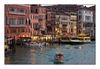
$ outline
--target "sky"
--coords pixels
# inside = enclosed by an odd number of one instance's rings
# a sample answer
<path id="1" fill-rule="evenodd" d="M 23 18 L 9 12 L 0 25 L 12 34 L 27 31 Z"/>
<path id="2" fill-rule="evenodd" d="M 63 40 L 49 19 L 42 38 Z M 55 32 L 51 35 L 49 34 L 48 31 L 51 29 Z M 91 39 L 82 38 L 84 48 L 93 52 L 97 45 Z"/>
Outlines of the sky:
<path id="1" fill-rule="evenodd" d="M 82 5 L 88 7 L 95 5 L 93 4 L 86 4 L 88 5 L 82 4 L 76 4 L 78 5 Z M 56 4 L 42 4 L 42 6 L 47 6 L 54 5 L 58 5 Z"/>

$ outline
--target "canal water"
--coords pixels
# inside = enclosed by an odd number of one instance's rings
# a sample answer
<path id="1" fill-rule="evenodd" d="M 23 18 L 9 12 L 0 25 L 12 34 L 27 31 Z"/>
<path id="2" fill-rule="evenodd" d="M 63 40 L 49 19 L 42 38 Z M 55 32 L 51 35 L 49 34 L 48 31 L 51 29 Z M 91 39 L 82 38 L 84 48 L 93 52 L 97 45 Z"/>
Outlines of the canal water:
<path id="1" fill-rule="evenodd" d="M 64 65 L 74 65 L 72 64 L 77 65 L 82 65 L 80 64 L 89 65 L 87 64 L 91 65 L 90 64 L 94 65 L 96 62 L 95 63 L 96 59 L 96 48 L 95 41 L 90 42 L 92 43 L 86 44 L 73 45 L 67 44 L 60 44 L 54 43 L 56 44 L 51 44 L 50 46 L 46 46 L 45 48 L 45 46 L 40 48 L 38 47 L 31 47 L 27 46 L 23 47 L 19 46 L 16 46 L 16 51 L 15 53 L 11 53 L 6 55 L 4 61 L 5 59 L 5 64 L 30 64 L 41 65 L 39 64 L 46 65 L 53 65 L 54 63 L 54 55 L 58 52 L 62 52 L 64 55 Z"/>

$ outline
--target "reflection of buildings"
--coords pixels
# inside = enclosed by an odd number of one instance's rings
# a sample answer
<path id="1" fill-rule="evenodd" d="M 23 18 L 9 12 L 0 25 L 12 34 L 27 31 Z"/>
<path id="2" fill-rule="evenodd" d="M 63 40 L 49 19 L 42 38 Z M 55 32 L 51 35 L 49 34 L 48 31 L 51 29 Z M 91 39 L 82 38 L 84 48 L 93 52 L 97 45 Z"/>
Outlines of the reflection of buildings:
<path id="1" fill-rule="evenodd" d="M 39 5 L 30 5 L 30 18 L 31 22 L 30 20 L 31 24 L 30 27 L 31 31 L 31 35 L 39 35 L 47 33 L 46 32 L 46 26 L 45 22 L 46 24 L 45 17 L 46 9 L 43 7 Z"/>
<path id="2" fill-rule="evenodd" d="M 30 36 L 30 31 L 29 24 L 30 26 L 29 22 L 29 18 L 28 20 L 29 14 L 29 6 L 25 5 L 15 5 L 11 4 L 13 5 L 9 4 L 6 4 L 5 7 L 5 36 L 7 37 L 12 36 L 10 37 L 15 36 L 17 38 L 20 36 L 26 36 L 26 37 Z"/>

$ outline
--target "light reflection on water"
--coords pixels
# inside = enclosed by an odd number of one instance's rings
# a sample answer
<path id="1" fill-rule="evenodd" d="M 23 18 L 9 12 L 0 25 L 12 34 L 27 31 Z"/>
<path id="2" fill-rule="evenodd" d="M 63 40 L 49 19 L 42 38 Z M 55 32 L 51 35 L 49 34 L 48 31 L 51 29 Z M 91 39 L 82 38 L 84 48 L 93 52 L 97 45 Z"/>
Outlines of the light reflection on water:
<path id="1" fill-rule="evenodd" d="M 45 47 L 38 48 L 28 47 L 23 47 L 17 46 L 16 48 L 16 52 L 15 54 L 11 54 L 5 57 L 5 64 L 53 64 L 54 60 L 54 57 L 55 53 L 60 52 L 62 52 L 64 55 L 64 64 L 95 64 L 95 44 L 96 43 L 92 42 L 88 44 L 75 45 L 63 44 L 58 45 L 60 44 L 56 44 L 58 43 Z"/>

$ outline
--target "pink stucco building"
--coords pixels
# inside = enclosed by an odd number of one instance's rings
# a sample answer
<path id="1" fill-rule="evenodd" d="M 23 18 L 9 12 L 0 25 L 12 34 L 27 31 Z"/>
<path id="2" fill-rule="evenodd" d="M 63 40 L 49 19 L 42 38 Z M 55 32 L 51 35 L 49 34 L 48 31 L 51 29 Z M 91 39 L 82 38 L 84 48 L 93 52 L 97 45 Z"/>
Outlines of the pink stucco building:
<path id="1" fill-rule="evenodd" d="M 4 12 L 5 10 L 4 17 L 5 31 L 5 36 L 7 37 L 11 37 L 15 36 L 16 40 L 18 37 L 29 37 L 30 35 L 30 28 L 29 13 L 29 6 L 28 5 L 14 4 L 5 4 L 4 7 L 5 7 Z"/>
<path id="2" fill-rule="evenodd" d="M 30 24 L 31 28 L 30 26 L 31 35 L 44 35 L 46 32 L 46 16 L 45 18 L 46 14 L 46 8 L 43 7 L 39 5 L 30 5 L 30 16 L 29 14 L 30 18 L 30 20 L 31 26 Z"/>

